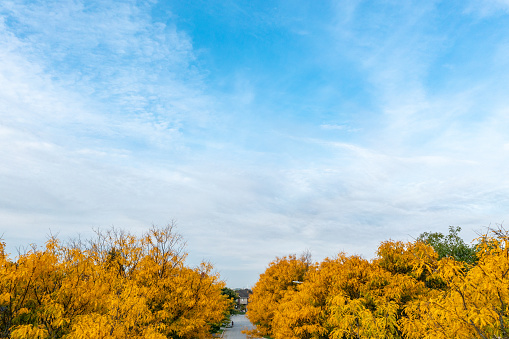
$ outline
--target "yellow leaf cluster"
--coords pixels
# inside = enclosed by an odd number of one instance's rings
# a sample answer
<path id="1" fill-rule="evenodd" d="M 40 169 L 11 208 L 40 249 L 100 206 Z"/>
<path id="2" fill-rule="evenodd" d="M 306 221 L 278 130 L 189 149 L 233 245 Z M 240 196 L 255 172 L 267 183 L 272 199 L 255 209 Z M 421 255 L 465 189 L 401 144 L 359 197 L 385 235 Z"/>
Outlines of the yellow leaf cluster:
<path id="1" fill-rule="evenodd" d="M 181 239 L 171 225 L 163 228 L 153 228 L 140 237 L 115 229 L 104 232 L 97 232 L 97 238 L 86 242 L 76 241 L 63 246 L 57 238 L 50 238 L 42 250 L 32 246 L 30 250 L 20 255 L 14 260 L 10 260 L 4 252 L 5 244 L 0 242 L 0 337 L 21 339 L 36 338 L 143 338 L 152 339 L 173 337 L 184 338 L 209 338 L 211 325 L 221 323 L 230 304 L 220 292 L 224 286 L 210 264 L 204 263 L 195 268 L 187 267 Z"/>
<path id="2" fill-rule="evenodd" d="M 261 275 L 259 280 L 253 289 L 253 293 L 250 298 L 249 311 L 247 315 L 249 319 L 252 323 L 257 325 L 256 330 L 250 333 L 252 335 L 257 335 L 261 336 L 270 334 L 272 331 L 272 321 L 277 310 L 277 305 L 287 294 L 297 290 L 297 285 L 301 282 L 305 280 L 309 267 L 309 263 L 303 258 L 297 258 L 294 254 L 287 257 L 279 258 L 270 263 L 266 271 Z"/>
<path id="3" fill-rule="evenodd" d="M 402 324 L 402 330 L 408 337 L 417 338 L 449 338 L 453 337 L 484 338 L 509 338 L 509 311 L 507 307 L 509 300 L 509 235 L 503 229 L 490 231 L 479 239 L 477 256 L 478 262 L 474 265 L 466 265 L 451 258 L 442 259 L 435 266 L 434 276 L 443 281 L 447 287 L 441 291 L 431 294 L 429 298 L 415 302 L 409 305 L 406 311 L 408 316 Z"/>
<path id="4" fill-rule="evenodd" d="M 254 303 L 250 304 L 248 315 L 258 328 L 252 334 L 269 336 L 274 339 L 351 338 L 509 338 L 508 320 L 509 286 L 509 235 L 499 230 L 481 237 L 477 254 L 478 262 L 473 265 L 458 261 L 451 257 L 439 259 L 433 248 L 421 242 L 407 242 L 387 241 L 380 243 L 376 259 L 370 260 L 341 253 L 335 258 L 311 265 L 307 268 L 302 284 L 293 284 L 296 270 L 288 267 L 300 267 L 295 257 L 279 259 L 272 263 L 253 289 Z"/>

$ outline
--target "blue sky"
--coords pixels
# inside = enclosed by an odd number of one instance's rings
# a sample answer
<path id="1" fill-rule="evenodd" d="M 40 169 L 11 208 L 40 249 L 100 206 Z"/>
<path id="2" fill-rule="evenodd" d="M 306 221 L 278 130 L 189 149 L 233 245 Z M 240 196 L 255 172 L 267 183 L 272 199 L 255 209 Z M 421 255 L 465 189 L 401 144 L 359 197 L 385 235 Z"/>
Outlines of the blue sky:
<path id="1" fill-rule="evenodd" d="M 14 255 L 18 246 L 30 243 L 43 244 L 50 231 L 65 239 L 79 234 L 90 237 L 93 228 L 122 227 L 138 234 L 153 224 L 162 225 L 175 221 L 187 242 L 190 265 L 209 259 L 231 287 L 251 287 L 273 258 L 310 249 L 316 261 L 343 251 L 372 258 L 379 243 L 385 239 L 410 240 L 425 231 L 447 231 L 449 225 L 463 226 L 463 236 L 470 241 L 485 226 L 503 223 L 508 216 L 509 178 L 509 2 L 504 0 L 431 1 L 112 1 L 74 0 L 42 1 L 0 1 L 0 232 Z"/>

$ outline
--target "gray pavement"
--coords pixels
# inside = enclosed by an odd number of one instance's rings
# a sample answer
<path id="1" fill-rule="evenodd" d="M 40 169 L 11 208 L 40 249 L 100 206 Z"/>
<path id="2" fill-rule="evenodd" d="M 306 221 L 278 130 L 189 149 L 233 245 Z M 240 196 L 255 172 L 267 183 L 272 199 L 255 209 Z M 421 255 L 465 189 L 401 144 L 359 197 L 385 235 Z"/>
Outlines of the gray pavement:
<path id="1" fill-rule="evenodd" d="M 247 329 L 251 329 L 254 327 L 244 315 L 233 315 L 230 319 L 234 322 L 234 326 L 230 328 L 227 328 L 225 332 L 224 333 L 224 337 L 222 338 L 233 339 L 245 339 L 248 337 L 240 331 Z"/>

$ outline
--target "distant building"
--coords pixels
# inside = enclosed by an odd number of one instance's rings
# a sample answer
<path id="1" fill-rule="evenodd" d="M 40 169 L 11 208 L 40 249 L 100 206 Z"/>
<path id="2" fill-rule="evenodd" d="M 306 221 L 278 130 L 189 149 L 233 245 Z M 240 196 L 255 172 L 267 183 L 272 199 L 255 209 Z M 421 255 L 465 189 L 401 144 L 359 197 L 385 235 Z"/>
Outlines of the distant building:
<path id="1" fill-rule="evenodd" d="M 237 300 L 237 308 L 243 310 L 245 310 L 249 302 L 249 298 L 252 293 L 253 292 L 249 289 L 239 289 L 235 290 L 239 297 Z"/>

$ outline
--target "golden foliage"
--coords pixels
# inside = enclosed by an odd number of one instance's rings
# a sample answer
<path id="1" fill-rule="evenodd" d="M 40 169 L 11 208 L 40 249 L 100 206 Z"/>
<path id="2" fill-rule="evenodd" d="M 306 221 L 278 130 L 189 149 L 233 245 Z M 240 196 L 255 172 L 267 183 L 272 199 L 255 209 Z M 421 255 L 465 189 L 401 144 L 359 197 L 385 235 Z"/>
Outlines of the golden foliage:
<path id="1" fill-rule="evenodd" d="M 77 242 L 64 246 L 55 238 L 49 239 L 43 251 L 33 247 L 14 261 L 9 260 L 4 251 L 5 243 L 0 243 L 0 294 L 1 326 L 0 336 L 20 339 L 39 338 L 211 338 L 209 331 L 212 324 L 221 322 L 229 305 L 221 290 L 224 286 L 217 275 L 212 273 L 212 265 L 205 263 L 194 269 L 184 265 L 185 256 L 180 236 L 174 233 L 172 225 L 161 229 L 153 228 L 140 238 L 115 229 L 97 234 L 97 238 L 87 243 Z"/>
<path id="2" fill-rule="evenodd" d="M 429 298 L 412 303 L 407 309 L 408 318 L 402 324 L 402 330 L 408 337 L 417 338 L 450 338 L 454 337 L 477 338 L 509 338 L 509 314 L 507 306 L 509 302 L 509 234 L 502 229 L 492 231 L 481 237 L 477 255 L 478 261 L 476 265 L 466 265 L 451 258 L 442 259 L 437 264 L 434 274 L 446 284 L 447 288 L 430 296 Z"/>
<path id="3" fill-rule="evenodd" d="M 405 260 L 397 256 L 407 257 L 409 249 L 401 248 L 399 243 L 388 242 L 382 246 L 387 252 L 391 247 L 399 254 L 391 253 L 392 257 L 382 257 L 371 262 L 358 256 L 351 256 L 341 253 L 334 259 L 326 259 L 319 265 L 315 265 L 309 273 L 306 282 L 300 286 L 297 292 L 287 294 L 284 300 L 280 304 L 274 317 L 271 336 L 277 339 L 290 338 L 399 338 L 398 321 L 401 317 L 402 311 L 408 300 L 424 293 L 425 289 L 424 283 L 407 274 L 391 272 L 380 264 L 395 260 L 398 264 Z M 412 246 L 410 250 L 415 250 Z"/>
<path id="4" fill-rule="evenodd" d="M 253 288 L 253 293 L 250 298 L 247 316 L 252 323 L 256 325 L 256 329 L 249 334 L 261 336 L 270 334 L 272 331 L 272 321 L 279 303 L 287 294 L 297 290 L 298 284 L 306 279 L 306 274 L 309 268 L 309 263 L 305 257 L 297 258 L 294 254 L 287 257 L 279 258 L 270 263 L 266 271 L 260 275 L 260 279 Z"/>
<path id="5" fill-rule="evenodd" d="M 478 260 L 474 265 L 448 257 L 439 259 L 433 248 L 419 241 L 406 243 L 394 241 L 381 242 L 375 259 L 369 260 L 340 253 L 337 257 L 309 266 L 302 284 L 292 283 L 299 266 L 297 259 L 293 256 L 275 260 L 261 276 L 254 290 L 256 297 L 250 305 L 248 315 L 257 326 L 255 334 L 269 336 L 276 339 L 351 338 L 508 338 L 509 270 L 509 234 L 500 229 L 481 237 L 476 256 Z"/>

